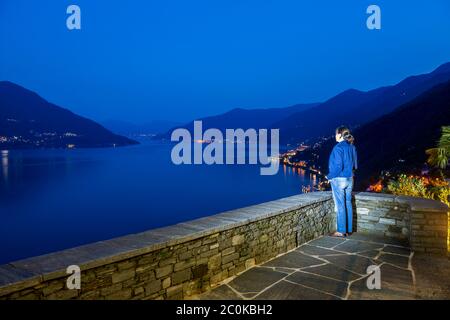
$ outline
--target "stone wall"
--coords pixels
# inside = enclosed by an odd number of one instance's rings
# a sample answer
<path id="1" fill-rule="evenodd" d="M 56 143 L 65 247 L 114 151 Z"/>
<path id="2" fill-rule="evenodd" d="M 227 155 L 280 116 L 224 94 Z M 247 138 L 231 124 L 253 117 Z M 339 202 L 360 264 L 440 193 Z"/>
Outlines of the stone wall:
<path id="1" fill-rule="evenodd" d="M 450 227 L 448 223 L 448 213 L 445 208 L 440 208 L 434 204 L 427 207 L 411 207 L 410 244 L 414 251 L 421 252 L 444 254 L 450 251 L 448 240 L 448 237 L 450 233 Z"/>
<path id="2" fill-rule="evenodd" d="M 207 290 L 221 281 L 257 264 L 264 262 L 307 241 L 332 231 L 335 224 L 332 200 L 330 193 L 312 193 L 291 197 L 227 212 L 216 215 L 142 233 L 100 242 L 37 257 L 14 262 L 0 267 L 0 299 L 181 299 Z M 81 289 L 67 289 L 66 284 L 68 276 L 65 269 L 70 265 L 78 265 L 81 269 Z"/>
<path id="3" fill-rule="evenodd" d="M 447 254 L 450 250 L 448 239 L 450 232 L 450 225 L 448 212 L 449 208 L 441 202 L 420 198 L 371 193 L 359 193 L 355 195 L 357 227 L 357 231 L 402 239 L 409 242 L 410 246 L 414 251 L 441 254 Z"/>
<path id="4" fill-rule="evenodd" d="M 224 280 L 253 266 L 264 262 L 321 235 L 334 231 L 336 224 L 333 201 L 329 192 L 315 192 L 264 203 L 141 233 L 126 236 L 14 262 L 0 266 L 0 299 L 182 299 L 207 290 Z M 418 198 L 368 193 L 356 193 L 354 203 L 355 207 L 356 231 L 403 239 L 411 244 L 413 250 L 431 253 L 447 254 L 447 240 L 449 225 L 448 208 L 440 202 Z M 78 265 L 81 270 L 81 289 L 67 289 L 66 283 L 69 276 L 65 271 L 69 265 Z"/>
<path id="5" fill-rule="evenodd" d="M 400 203 L 395 201 L 396 197 L 392 195 L 367 193 L 360 193 L 355 196 L 356 218 L 356 229 L 358 232 L 373 233 L 394 238 L 408 240 L 409 238 L 410 226 L 410 218 L 409 205 L 406 203 Z"/>

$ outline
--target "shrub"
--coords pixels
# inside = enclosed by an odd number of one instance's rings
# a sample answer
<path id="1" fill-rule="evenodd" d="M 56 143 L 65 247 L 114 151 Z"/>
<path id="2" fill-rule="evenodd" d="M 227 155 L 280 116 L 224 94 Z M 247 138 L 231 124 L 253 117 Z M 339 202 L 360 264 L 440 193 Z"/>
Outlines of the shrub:
<path id="1" fill-rule="evenodd" d="M 397 195 L 402 195 L 420 197 L 441 201 L 450 207 L 450 186 L 448 182 L 443 179 L 437 178 L 419 177 L 417 176 L 401 174 L 395 179 L 390 180 L 387 185 L 387 192 Z"/>

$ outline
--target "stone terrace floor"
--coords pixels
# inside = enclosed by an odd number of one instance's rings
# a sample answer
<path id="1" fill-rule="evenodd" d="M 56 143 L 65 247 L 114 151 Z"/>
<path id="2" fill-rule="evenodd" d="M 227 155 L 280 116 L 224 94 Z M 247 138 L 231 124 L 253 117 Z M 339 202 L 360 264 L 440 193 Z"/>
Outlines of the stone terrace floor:
<path id="1" fill-rule="evenodd" d="M 252 268 L 244 272 L 209 291 L 192 298 L 216 300 L 229 299 L 233 300 L 246 299 L 304 300 L 311 299 L 319 300 L 336 299 L 450 299 L 450 260 L 446 257 L 442 257 L 413 253 L 406 244 L 394 239 L 356 234 L 344 239 L 326 236 L 321 237 L 302 245 L 263 264 Z M 368 290 L 366 283 L 368 276 L 366 272 L 368 265 L 380 265 L 381 289 Z"/>

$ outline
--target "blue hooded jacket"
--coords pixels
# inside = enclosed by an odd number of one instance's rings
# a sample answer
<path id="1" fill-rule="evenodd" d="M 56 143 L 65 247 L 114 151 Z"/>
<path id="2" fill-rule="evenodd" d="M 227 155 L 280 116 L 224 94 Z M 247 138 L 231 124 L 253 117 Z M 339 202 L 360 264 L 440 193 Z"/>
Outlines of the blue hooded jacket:
<path id="1" fill-rule="evenodd" d="M 329 172 L 327 176 L 328 179 L 332 179 L 338 177 L 346 177 L 348 178 L 353 176 L 353 170 L 357 170 L 357 155 L 355 146 L 344 140 L 344 141 L 337 143 L 334 147 L 330 155 L 329 162 Z"/>

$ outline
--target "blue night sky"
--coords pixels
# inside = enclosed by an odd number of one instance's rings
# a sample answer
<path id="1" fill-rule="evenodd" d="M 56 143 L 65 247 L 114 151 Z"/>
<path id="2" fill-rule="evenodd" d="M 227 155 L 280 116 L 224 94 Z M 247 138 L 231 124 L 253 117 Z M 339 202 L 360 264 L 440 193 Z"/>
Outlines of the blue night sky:
<path id="1" fill-rule="evenodd" d="M 288 106 L 297 103 L 322 101 L 348 88 L 365 90 L 397 82 L 409 75 L 428 72 L 450 59 L 450 0 L 372 0 L 318 1 L 282 0 L 133 0 L 127 1 L 67 0 L 0 0 L 0 80 L 9 80 L 37 92 L 49 101 L 96 120 L 119 119 L 140 122 L 156 119 L 184 121 L 197 117 L 221 113 L 235 107 L 255 108 Z M 82 30 L 69 31 L 66 27 L 66 7 L 75 3 L 81 7 Z M 382 12 L 382 30 L 366 29 L 366 7 L 371 4 L 380 5 Z"/>

